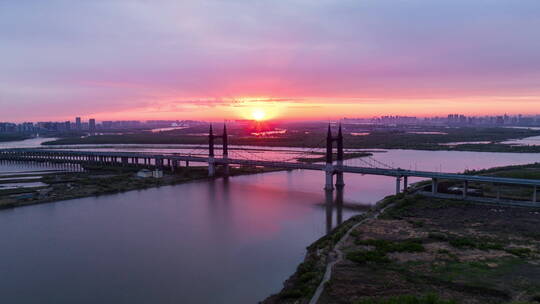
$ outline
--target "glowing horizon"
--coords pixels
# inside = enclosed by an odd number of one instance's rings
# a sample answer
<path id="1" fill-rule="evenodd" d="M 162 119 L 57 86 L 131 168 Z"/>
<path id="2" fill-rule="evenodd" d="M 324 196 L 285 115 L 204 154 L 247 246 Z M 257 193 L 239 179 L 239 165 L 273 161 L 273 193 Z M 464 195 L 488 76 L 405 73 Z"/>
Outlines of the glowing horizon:
<path id="1" fill-rule="evenodd" d="M 72 120 L 77 116 L 107 120 L 187 119 L 202 120 L 249 119 L 257 108 L 264 113 L 264 119 L 297 120 L 318 120 L 388 115 L 439 116 L 455 113 L 467 115 L 540 114 L 540 4 L 537 0 L 473 2 L 467 0 L 409 1 L 372 0 L 335 2 L 326 0 L 253 1 L 241 0 L 229 2 L 212 0 L 185 1 L 159 0 L 151 3 L 142 1 L 96 1 L 74 2 L 59 0 L 31 1 L 6 1 L 0 4 L 0 121 L 29 121 Z"/>
<path id="2" fill-rule="evenodd" d="M 296 121 L 336 120 L 344 118 L 370 118 L 384 116 L 414 116 L 419 118 L 430 117 L 444 117 L 450 114 L 462 114 L 468 116 L 486 116 L 517 115 L 533 116 L 540 115 L 540 107 L 537 111 L 536 100 L 514 102 L 512 108 L 504 111 L 497 110 L 506 105 L 505 101 L 492 102 L 464 101 L 469 104 L 464 105 L 454 102 L 441 105 L 435 100 L 408 101 L 407 103 L 385 101 L 380 103 L 375 102 L 357 106 L 346 102 L 329 104 L 337 99 L 333 99 L 327 103 L 322 102 L 316 103 L 277 102 L 272 104 L 262 104 L 258 102 L 253 103 L 247 102 L 241 105 L 231 106 L 227 104 L 212 106 L 211 109 L 191 110 L 188 115 L 183 111 L 169 111 L 170 104 L 145 108 L 137 108 L 130 110 L 113 113 L 102 112 L 86 114 L 83 113 L 65 116 L 48 115 L 44 116 L 38 116 L 34 119 L 4 120 L 13 122 L 36 121 L 73 121 L 76 116 L 85 119 L 94 118 L 99 121 L 118 120 L 194 120 L 211 121 L 234 120 L 263 120 Z M 523 111 L 524 108 L 534 109 L 530 111 Z"/>
<path id="3" fill-rule="evenodd" d="M 150 120 L 154 119 L 175 120 L 189 119 L 210 121 L 254 119 L 254 112 L 263 112 L 264 117 L 254 120 L 334 120 L 344 118 L 369 118 L 390 115 L 426 117 L 443 117 L 449 114 L 463 114 L 469 116 L 475 116 L 515 115 L 519 114 L 528 115 L 540 115 L 540 109 L 536 112 L 532 111 L 528 113 L 520 110 L 524 108 L 533 109 L 536 105 L 537 98 L 521 98 L 513 103 L 513 108 L 503 112 L 496 111 L 498 107 L 506 106 L 507 100 L 493 97 L 487 102 L 475 99 L 466 99 L 467 109 L 458 102 L 445 100 L 439 102 L 433 99 L 419 100 L 403 102 L 399 101 L 394 102 L 386 100 L 363 101 L 363 105 L 358 105 L 349 99 L 343 100 L 339 103 L 335 103 L 336 99 L 326 100 L 319 100 L 319 102 L 275 100 L 271 98 L 256 97 L 252 98 L 246 97 L 217 102 L 213 100 L 207 102 L 215 104 L 211 107 L 205 107 L 201 110 L 192 109 L 188 117 L 181 115 L 175 108 L 175 102 L 166 102 L 146 108 L 139 108 L 114 114 L 108 113 L 97 113 L 85 116 L 101 120 Z M 356 107 L 359 111 L 350 111 Z M 67 121 L 74 117 L 65 117 Z M 199 100 L 199 104 L 206 102 Z"/>

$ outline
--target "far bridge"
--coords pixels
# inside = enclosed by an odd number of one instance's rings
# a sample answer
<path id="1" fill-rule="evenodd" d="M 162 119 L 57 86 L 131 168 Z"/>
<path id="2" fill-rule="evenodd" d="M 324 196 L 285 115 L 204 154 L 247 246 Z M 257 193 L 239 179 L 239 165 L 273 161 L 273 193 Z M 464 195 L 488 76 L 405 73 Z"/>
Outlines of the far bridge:
<path id="1" fill-rule="evenodd" d="M 125 166 L 130 165 L 142 165 L 177 171 L 183 161 L 188 168 L 190 162 L 199 163 L 206 163 L 208 167 L 208 174 L 211 178 L 216 175 L 216 166 L 222 166 L 224 175 L 229 175 L 229 165 L 252 166 L 282 169 L 297 169 L 321 171 L 325 172 L 324 189 L 328 191 L 334 190 L 334 186 L 340 190 L 345 186 L 344 173 L 387 176 L 395 178 L 396 194 L 408 189 L 408 177 L 431 179 L 431 194 L 437 195 L 439 181 L 443 180 L 458 181 L 462 183 L 462 197 L 466 198 L 468 194 L 469 183 L 488 183 L 496 185 L 513 185 L 533 187 L 532 203 L 537 203 L 537 189 L 540 185 L 540 180 L 509 178 L 491 176 L 473 175 L 401 169 L 379 162 L 380 166 L 352 166 L 344 165 L 344 147 L 342 129 L 340 124 L 337 135 L 333 137 L 330 126 L 327 131 L 326 144 L 325 163 L 308 163 L 289 161 L 276 161 L 229 157 L 229 148 L 227 130 L 225 125 L 221 135 L 215 135 L 211 125 L 209 130 L 208 143 L 208 157 L 190 155 L 145 153 L 137 152 L 111 152 L 63 150 L 36 148 L 29 149 L 21 148 L 0 150 L 0 160 L 41 162 L 102 165 L 102 166 L 113 165 Z M 222 157 L 216 157 L 214 143 L 216 139 L 222 139 Z M 337 148 L 336 161 L 333 160 L 334 142 Z M 500 198 L 499 191 L 496 199 Z"/>

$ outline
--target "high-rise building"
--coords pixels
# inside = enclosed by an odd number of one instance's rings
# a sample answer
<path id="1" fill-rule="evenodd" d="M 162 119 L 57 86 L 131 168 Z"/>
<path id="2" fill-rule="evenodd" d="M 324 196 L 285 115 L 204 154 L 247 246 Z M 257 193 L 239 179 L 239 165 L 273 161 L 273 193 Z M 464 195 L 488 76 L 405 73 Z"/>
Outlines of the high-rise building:
<path id="1" fill-rule="evenodd" d="M 81 130 L 82 128 L 81 118 L 80 117 L 76 117 L 76 128 L 77 130 Z"/>
<path id="2" fill-rule="evenodd" d="M 95 132 L 96 128 L 95 121 L 95 119 L 91 119 L 93 118 L 89 119 L 89 131 L 91 132 Z"/>

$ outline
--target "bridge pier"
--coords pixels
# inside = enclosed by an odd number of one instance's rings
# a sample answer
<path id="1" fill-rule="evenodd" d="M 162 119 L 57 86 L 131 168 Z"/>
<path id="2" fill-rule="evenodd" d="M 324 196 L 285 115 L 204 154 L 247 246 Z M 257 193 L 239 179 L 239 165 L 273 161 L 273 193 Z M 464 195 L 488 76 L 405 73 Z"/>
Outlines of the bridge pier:
<path id="1" fill-rule="evenodd" d="M 403 192 L 406 192 L 408 188 L 408 176 L 404 176 L 403 179 L 404 177 L 403 182 Z"/>
<path id="2" fill-rule="evenodd" d="M 344 187 L 342 186 L 336 188 L 336 196 L 335 200 L 336 202 L 337 220 L 337 225 L 341 225 L 343 220 L 343 211 L 344 191 Z"/>
<path id="3" fill-rule="evenodd" d="M 155 159 L 154 157 L 154 163 L 156 167 L 162 170 L 163 170 L 164 164 L 164 159 L 160 157 L 156 157 Z"/>
<path id="4" fill-rule="evenodd" d="M 401 177 L 398 176 L 396 179 L 396 195 L 400 193 L 401 191 L 401 187 L 400 183 L 401 181 Z"/>
<path id="5" fill-rule="evenodd" d="M 333 167 L 330 163 L 330 165 L 327 164 L 327 166 L 324 171 L 325 171 L 325 185 L 324 189 L 328 191 L 330 191 L 334 190 L 333 179 L 334 172 Z"/>
<path id="6" fill-rule="evenodd" d="M 333 190 L 326 190 L 325 193 L 325 200 L 326 228 L 326 234 L 328 234 L 332 231 L 333 219 Z"/>
<path id="7" fill-rule="evenodd" d="M 438 189 L 438 182 L 437 178 L 432 178 L 432 194 L 436 194 Z"/>
<path id="8" fill-rule="evenodd" d="M 215 169 L 215 162 L 214 158 L 209 158 L 208 163 L 208 176 L 210 177 L 214 177 L 215 175 L 216 170 Z"/>
<path id="9" fill-rule="evenodd" d="M 344 173 L 342 171 L 338 171 L 336 174 L 336 185 L 335 183 L 336 188 L 345 186 L 344 179 Z"/>
<path id="10" fill-rule="evenodd" d="M 466 199 L 467 198 L 468 190 L 468 181 L 465 180 L 463 183 L 463 191 L 462 195 L 463 199 Z"/>
<path id="11" fill-rule="evenodd" d="M 533 198 L 532 202 L 535 203 L 537 202 L 537 186 L 534 186 L 533 193 Z"/>
<path id="12" fill-rule="evenodd" d="M 223 165 L 223 174 L 224 176 L 228 176 L 230 175 L 230 171 L 229 164 L 227 163 Z M 227 161 L 229 157 L 225 156 L 223 158 L 224 161 Z"/>

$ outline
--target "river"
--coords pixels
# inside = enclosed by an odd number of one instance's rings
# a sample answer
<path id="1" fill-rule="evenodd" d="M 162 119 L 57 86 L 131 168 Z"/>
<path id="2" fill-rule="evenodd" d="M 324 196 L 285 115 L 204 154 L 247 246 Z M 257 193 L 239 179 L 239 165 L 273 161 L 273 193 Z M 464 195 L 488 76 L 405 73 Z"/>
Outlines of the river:
<path id="1" fill-rule="evenodd" d="M 194 182 L 172 186 L 18 208 L 0 211 L 0 244 L 0 295 L 4 303 L 255 303 L 280 290 L 283 282 L 303 259 L 305 247 L 326 233 L 328 225 L 335 226 L 338 219 L 338 208 L 324 208 L 323 172 L 296 170 Z M 456 172 L 504 165 L 530 163 L 540 160 L 540 154 L 521 154 L 439 151 L 392 150 L 375 153 L 376 160 L 406 169 Z M 345 174 L 345 204 L 370 205 L 396 190 L 393 178 Z M 344 220 L 359 212 L 344 208 L 340 214 Z M 367 160 L 347 160 L 349 165 L 360 165 Z M 0 165 L 0 172 L 5 171 L 5 165 Z M 54 169 L 38 166 L 39 170 Z"/>

